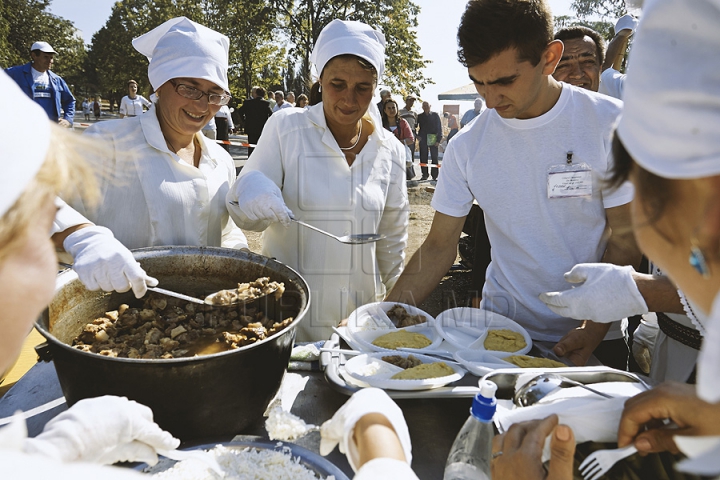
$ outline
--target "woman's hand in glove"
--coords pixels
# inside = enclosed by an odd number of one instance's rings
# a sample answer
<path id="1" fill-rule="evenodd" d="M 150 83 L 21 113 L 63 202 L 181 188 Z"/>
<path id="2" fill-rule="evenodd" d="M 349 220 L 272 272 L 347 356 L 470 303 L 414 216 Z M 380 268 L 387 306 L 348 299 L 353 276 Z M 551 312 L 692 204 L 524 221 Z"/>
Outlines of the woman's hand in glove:
<path id="1" fill-rule="evenodd" d="M 293 216 L 292 211 L 285 205 L 281 191 L 278 186 L 261 172 L 257 171 L 251 171 L 237 179 L 228 197 L 232 209 L 233 196 L 236 200 L 238 209 L 252 222 L 279 222 L 285 226 L 289 225 Z"/>
<path id="2" fill-rule="evenodd" d="M 148 276 L 127 248 L 115 238 L 109 229 L 99 226 L 91 226 L 82 228 L 67 236 L 63 242 L 63 247 L 74 259 L 73 267 L 81 282 L 90 290 L 96 290 L 125 292 L 132 289 L 137 299 L 145 295 L 148 286 L 155 286 L 159 283 L 155 278 Z"/>
<path id="3" fill-rule="evenodd" d="M 629 316 L 647 313 L 648 307 L 634 280 L 634 269 L 629 266 L 621 266 L 605 263 L 588 263 L 575 265 L 564 277 L 567 282 L 578 285 L 568 290 L 560 292 L 549 292 L 541 293 L 539 297 L 553 312 L 564 317 L 582 320 L 591 320 L 597 323 L 608 323 L 620 320 Z"/>
<path id="4" fill-rule="evenodd" d="M 80 461 L 103 464 L 111 464 L 122 461 L 139 461 L 154 465 L 157 461 L 157 452 L 175 449 L 179 446 L 180 441 L 154 423 L 152 411 L 147 407 L 124 397 L 105 396 L 82 400 L 47 423 L 43 432 L 35 438 L 27 439 L 24 450 L 28 453 L 43 455 L 65 462 Z"/>

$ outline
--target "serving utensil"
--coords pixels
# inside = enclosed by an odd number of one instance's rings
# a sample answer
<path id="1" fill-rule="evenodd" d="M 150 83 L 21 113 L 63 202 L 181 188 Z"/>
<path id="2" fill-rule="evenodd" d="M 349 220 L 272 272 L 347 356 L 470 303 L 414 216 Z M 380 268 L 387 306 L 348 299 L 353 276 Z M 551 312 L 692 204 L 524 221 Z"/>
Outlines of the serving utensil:
<path id="1" fill-rule="evenodd" d="M 303 226 L 335 239 L 339 242 L 347 244 L 363 244 L 376 242 L 385 238 L 385 235 L 375 234 L 361 234 L 338 236 L 309 224 L 293 218 L 291 220 Z"/>
<path id="2" fill-rule="evenodd" d="M 579 382 L 575 381 L 554 373 L 545 373 L 539 375 L 528 382 L 517 390 L 514 396 L 514 403 L 518 406 L 529 406 L 537 403 L 546 396 L 560 388 L 571 386 L 575 386 L 580 387 L 605 398 L 615 398 L 611 395 L 599 391 Z"/>
<path id="3" fill-rule="evenodd" d="M 267 296 L 275 292 L 277 288 L 262 295 L 244 300 L 237 300 L 231 303 L 214 303 L 213 301 L 214 297 L 220 294 L 223 290 L 207 295 L 204 300 L 158 287 L 147 287 L 147 290 L 198 304 L 208 305 L 217 307 L 220 306 L 231 306 L 250 303 Z"/>

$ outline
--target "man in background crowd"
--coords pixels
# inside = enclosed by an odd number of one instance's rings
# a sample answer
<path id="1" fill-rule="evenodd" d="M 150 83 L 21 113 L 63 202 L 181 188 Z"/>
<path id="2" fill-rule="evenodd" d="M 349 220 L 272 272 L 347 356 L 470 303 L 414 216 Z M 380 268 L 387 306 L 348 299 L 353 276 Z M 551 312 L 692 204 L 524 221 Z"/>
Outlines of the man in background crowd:
<path id="1" fill-rule="evenodd" d="M 275 92 L 275 99 L 276 105 L 272 109 L 273 114 L 281 109 L 292 108 L 292 106 L 289 102 L 285 101 L 284 93 L 279 90 Z"/>
<path id="2" fill-rule="evenodd" d="M 439 174 L 438 159 L 438 145 L 442 139 L 442 125 L 440 117 L 436 112 L 431 111 L 431 106 L 426 100 L 422 105 L 423 113 L 419 114 L 418 117 L 420 148 L 420 162 L 427 165 L 428 161 L 428 149 L 433 165 L 431 173 L 433 180 L 437 180 Z M 422 173 L 421 180 L 428 180 L 428 166 L 421 167 Z"/>
<path id="3" fill-rule="evenodd" d="M 410 94 L 405 97 L 405 107 L 399 110 L 399 116 L 407 122 L 416 141 L 417 138 L 417 124 L 418 116 L 412 109 L 416 99 L 415 95 Z M 412 180 L 415 176 L 414 166 L 410 165 L 407 169 L 406 174 L 407 180 Z M 413 160 L 416 147 L 416 142 L 414 141 L 408 146 L 410 149 Z"/>
<path id="4" fill-rule="evenodd" d="M 463 128 L 484 110 L 484 103 L 481 97 L 477 97 L 474 102 L 474 108 L 466 112 L 463 116 L 460 123 L 460 128 Z"/>
<path id="5" fill-rule="evenodd" d="M 6 72 L 20 87 L 26 94 L 43 108 L 51 120 L 64 127 L 72 127 L 74 119 L 75 105 L 76 101 L 64 79 L 50 70 L 57 52 L 46 42 L 35 42 L 31 47 L 30 55 L 31 60 L 28 64 L 7 68 Z"/>
<path id="6" fill-rule="evenodd" d="M 248 137 L 248 143 L 255 145 L 259 139 L 265 124 L 273 112 L 270 105 L 269 101 L 264 99 L 266 91 L 263 87 L 253 87 L 254 94 L 253 98 L 246 100 L 238 110 L 238 114 L 244 125 L 244 130 Z M 254 147 L 248 147 L 248 157 L 252 154 Z"/>

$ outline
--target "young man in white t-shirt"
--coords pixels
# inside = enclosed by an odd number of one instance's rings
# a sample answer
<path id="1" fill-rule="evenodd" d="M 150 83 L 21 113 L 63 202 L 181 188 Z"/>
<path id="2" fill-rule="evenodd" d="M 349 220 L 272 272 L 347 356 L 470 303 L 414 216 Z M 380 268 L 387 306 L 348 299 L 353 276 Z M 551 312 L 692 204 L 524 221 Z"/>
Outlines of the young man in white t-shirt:
<path id="1" fill-rule="evenodd" d="M 475 198 L 485 214 L 492 250 L 492 261 L 488 270 L 481 307 L 514 319 L 526 328 L 535 342 L 541 342 L 577 365 L 584 365 L 603 339 L 616 340 L 604 362 L 622 368 L 628 356 L 617 319 L 608 335 L 609 325 L 563 318 L 553 312 L 537 298 L 541 292 L 567 289 L 563 274 L 580 262 L 638 263 L 640 256 L 629 228 L 629 203 L 634 193 L 629 186 L 610 192 L 603 184 L 611 167 L 611 131 L 623 103 L 555 80 L 551 76 L 564 51 L 562 42 L 553 40 L 552 16 L 544 0 L 470 0 L 458 31 L 461 58 L 487 107 L 472 124 L 460 131 L 446 149 L 442 173 L 432 203 L 436 211 L 430 233 L 388 296 L 388 301 L 421 302 L 436 286 L 455 260 L 458 240 L 466 216 Z"/>

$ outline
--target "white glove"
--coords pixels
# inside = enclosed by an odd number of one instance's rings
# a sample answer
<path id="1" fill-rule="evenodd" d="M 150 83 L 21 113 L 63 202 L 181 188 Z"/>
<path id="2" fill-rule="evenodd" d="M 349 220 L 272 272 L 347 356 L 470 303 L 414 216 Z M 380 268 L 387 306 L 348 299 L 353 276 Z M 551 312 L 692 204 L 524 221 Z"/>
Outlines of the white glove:
<path id="1" fill-rule="evenodd" d="M 280 222 L 284 226 L 289 226 L 294 213 L 285 205 L 280 188 L 260 171 L 251 171 L 234 183 L 235 195 L 238 200 L 238 207 L 250 221 Z"/>
<path id="2" fill-rule="evenodd" d="M 617 21 L 615 25 L 614 30 L 616 35 L 620 32 L 624 30 L 631 30 L 628 36 L 633 34 L 635 31 L 639 22 L 638 19 L 629 14 L 626 14 Z"/>
<path id="3" fill-rule="evenodd" d="M 633 279 L 634 269 L 630 266 L 620 266 L 604 263 L 588 263 L 575 265 L 572 270 L 563 276 L 568 283 L 582 284 L 562 292 L 551 292 L 541 293 L 539 297 L 553 312 L 564 317 L 582 320 L 591 320 L 598 323 L 608 323 L 620 320 L 629 316 L 647 313 L 648 308 Z"/>
<path id="4" fill-rule="evenodd" d="M 145 295 L 148 286 L 155 286 L 159 283 L 155 278 L 148 276 L 127 248 L 115 238 L 110 230 L 104 227 L 93 226 L 80 229 L 70 235 L 64 240 L 63 245 L 66 251 L 73 256 L 74 260 L 73 268 L 81 281 L 89 290 L 96 290 L 125 292 L 132 289 L 136 297 L 140 298 Z"/>
<path id="5" fill-rule="evenodd" d="M 80 401 L 48 422 L 41 434 L 34 438 L 27 439 L 23 449 L 27 453 L 44 455 L 63 462 L 83 461 L 92 463 L 111 464 L 121 461 L 139 461 L 153 465 L 157 463 L 157 452 L 171 450 L 179 447 L 180 441 L 154 423 L 152 411 L 147 407 L 124 397 L 104 396 Z"/>
<path id="6" fill-rule="evenodd" d="M 633 335 L 632 353 L 638 365 L 645 374 L 649 374 L 651 366 L 653 353 L 659 329 L 658 324 L 648 322 L 643 319 Z"/>
<path id="7" fill-rule="evenodd" d="M 411 462 L 411 444 L 406 422 L 401 410 L 384 391 L 376 388 L 365 388 L 354 393 L 351 397 L 334 415 L 331 419 L 323 423 L 321 427 L 321 435 L 320 452 L 323 456 L 328 455 L 338 443 L 340 452 L 345 453 L 353 470 L 357 471 L 357 464 L 359 456 L 353 437 L 355 425 L 361 417 L 371 413 L 378 413 L 386 417 L 397 434 L 403 448 L 408 466 Z"/>

